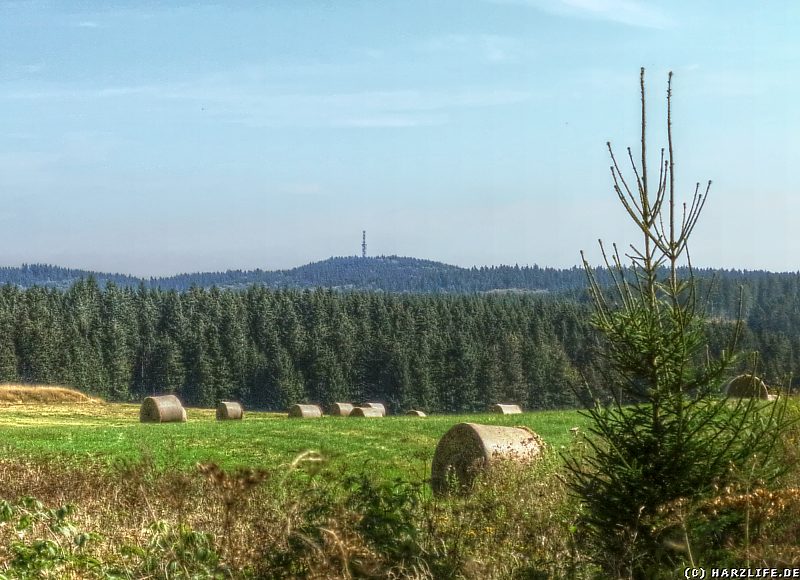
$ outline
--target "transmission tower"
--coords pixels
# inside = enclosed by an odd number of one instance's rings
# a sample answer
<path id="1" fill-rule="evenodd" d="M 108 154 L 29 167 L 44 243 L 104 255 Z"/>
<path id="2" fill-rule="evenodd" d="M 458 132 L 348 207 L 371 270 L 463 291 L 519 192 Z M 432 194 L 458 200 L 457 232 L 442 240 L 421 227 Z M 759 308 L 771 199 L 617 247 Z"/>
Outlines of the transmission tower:
<path id="1" fill-rule="evenodd" d="M 366 231 L 362 229 L 362 258 L 366 258 L 367 247 L 366 244 Z"/>

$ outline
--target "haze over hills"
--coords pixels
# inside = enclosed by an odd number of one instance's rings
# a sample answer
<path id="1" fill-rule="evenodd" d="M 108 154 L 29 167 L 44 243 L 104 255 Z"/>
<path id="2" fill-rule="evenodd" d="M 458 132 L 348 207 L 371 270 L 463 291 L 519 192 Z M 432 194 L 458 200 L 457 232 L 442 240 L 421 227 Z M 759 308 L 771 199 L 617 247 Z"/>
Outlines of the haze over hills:
<path id="1" fill-rule="evenodd" d="M 299 289 L 322 287 L 346 290 L 427 293 L 465 293 L 501 290 L 540 291 L 563 290 L 581 287 L 585 284 L 585 274 L 578 268 L 561 270 L 536 266 L 496 266 L 464 268 L 430 260 L 393 256 L 372 257 L 335 257 L 290 269 L 269 271 L 260 269 L 213 272 L 185 273 L 167 277 L 142 278 L 123 274 L 64 268 L 52 265 L 34 264 L 0 268 L 0 284 L 10 284 L 25 288 L 36 285 L 66 289 L 76 281 L 92 277 L 102 286 L 109 282 L 126 287 L 143 285 L 149 287 L 184 291 L 194 286 L 206 288 L 214 286 L 226 289 L 245 288 L 255 284 L 273 288 L 295 288 Z"/>
<path id="2" fill-rule="evenodd" d="M 136 287 L 143 285 L 148 288 L 183 291 L 195 286 L 204 288 L 243 289 L 253 285 L 260 285 L 271 288 L 288 288 L 299 289 L 323 287 L 341 290 L 355 290 L 409 293 L 463 293 L 515 291 L 524 292 L 556 292 L 583 289 L 586 285 L 586 275 L 581 267 L 562 269 L 537 266 L 488 266 L 465 268 L 417 258 L 393 256 L 372 257 L 335 257 L 286 270 L 230 270 L 223 272 L 186 273 L 167 277 L 142 278 L 123 274 L 107 273 L 39 264 L 24 264 L 19 267 L 0 267 L 0 284 L 10 284 L 23 288 L 38 286 L 66 289 L 78 280 L 93 277 L 101 287 L 110 282 L 123 287 Z M 711 269 L 702 269 L 695 272 L 701 277 L 717 276 L 723 278 L 749 278 L 755 275 L 761 276 L 793 277 L 797 274 L 771 274 L 767 272 Z M 598 268 L 596 273 L 602 284 L 607 278 L 605 271 Z"/>

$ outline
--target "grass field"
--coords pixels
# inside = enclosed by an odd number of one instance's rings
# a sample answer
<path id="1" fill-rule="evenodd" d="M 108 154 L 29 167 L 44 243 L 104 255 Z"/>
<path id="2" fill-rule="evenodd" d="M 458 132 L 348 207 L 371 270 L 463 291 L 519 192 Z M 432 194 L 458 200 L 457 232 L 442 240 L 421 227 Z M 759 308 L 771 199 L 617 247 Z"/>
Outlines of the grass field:
<path id="1" fill-rule="evenodd" d="M 440 437 L 456 423 L 466 422 L 529 427 L 541 435 L 548 444 L 557 448 L 568 443 L 571 427 L 584 425 L 586 420 L 575 411 L 553 411 L 504 416 L 487 414 L 430 416 L 425 418 L 399 416 L 376 419 L 325 417 L 318 419 L 289 419 L 283 414 L 250 412 L 243 421 L 217 422 L 211 409 L 187 409 L 188 423 L 140 424 L 137 405 L 97 403 L 91 404 L 0 404 L 0 453 L 7 458 L 58 458 L 69 463 L 87 462 L 111 467 L 119 462 L 148 457 L 160 468 L 192 468 L 197 462 L 212 461 L 224 468 L 248 467 L 269 468 L 289 463 L 300 453 L 311 450 L 320 452 L 333 470 L 378 472 L 392 478 L 397 476 L 418 481 L 428 477 L 434 449 Z"/>
<path id="2" fill-rule="evenodd" d="M 541 435 L 554 452 L 564 446 L 575 458 L 585 451 L 585 442 L 569 433 L 573 426 L 586 430 L 589 422 L 576 411 L 552 411 L 503 416 L 487 414 L 417 417 L 288 419 L 285 414 L 249 412 L 243 421 L 216 422 L 214 410 L 189 408 L 187 423 L 140 424 L 138 405 L 85 402 L 40 402 L 53 394 L 36 388 L 36 402 L 0 402 L 0 578 L 286 578 L 490 578 L 597 577 L 596 554 L 576 533 L 582 507 L 568 491 L 561 458 L 553 452 L 531 465 L 501 464 L 463 495 L 434 496 L 426 483 L 435 446 L 443 434 L 459 421 L 529 427 Z M 741 566 L 756 561 L 766 567 L 795 567 L 800 561 L 797 538 L 800 509 L 795 430 L 787 434 L 787 474 L 774 489 L 750 488 L 751 480 L 727 487 L 683 515 L 682 540 L 702 562 Z M 710 505 L 721 510 L 720 548 L 707 544 Z M 306 451 L 318 451 L 327 463 L 294 461 Z M 675 570 L 666 565 L 671 578 L 688 564 L 676 556 Z M 672 518 L 655 524 L 673 526 Z"/>
<path id="3" fill-rule="evenodd" d="M 538 548 L 560 570 L 568 535 L 561 532 L 573 520 L 563 504 L 563 484 L 555 475 L 560 460 L 554 454 L 531 470 L 497 466 L 498 477 L 484 480 L 468 498 L 436 498 L 427 484 L 433 452 L 441 436 L 454 425 L 464 421 L 533 428 L 554 449 L 571 444 L 570 428 L 586 424 L 575 411 L 531 413 L 505 416 L 487 414 L 417 417 L 289 419 L 285 414 L 248 412 L 243 421 L 216 421 L 215 410 L 189 408 L 187 423 L 139 423 L 139 405 L 92 402 L 0 403 L 0 578 L 249 578 L 464 577 L 511 578 L 509 570 L 527 566 L 530 536 L 542 537 L 546 543 Z M 480 575 L 454 575 L 454 571 L 480 560 Z M 306 451 L 318 451 L 326 463 L 296 460 Z"/>

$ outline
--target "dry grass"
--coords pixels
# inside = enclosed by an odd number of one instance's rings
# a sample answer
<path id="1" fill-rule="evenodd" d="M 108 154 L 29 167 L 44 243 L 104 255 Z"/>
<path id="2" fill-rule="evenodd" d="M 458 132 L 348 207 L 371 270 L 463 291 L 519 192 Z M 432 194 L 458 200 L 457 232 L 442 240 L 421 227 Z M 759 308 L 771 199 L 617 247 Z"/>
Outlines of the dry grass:
<path id="1" fill-rule="evenodd" d="M 0 500 L 16 501 L 23 496 L 34 496 L 50 510 L 69 503 L 76 507 L 70 521 L 78 531 L 97 534 L 82 552 L 131 578 L 169 578 L 150 567 L 195 554 L 193 540 L 181 540 L 172 532 L 186 528 L 210 535 L 212 551 L 220 558 L 218 577 L 325 578 L 508 578 L 525 569 L 556 571 L 564 562 L 570 538 L 564 531 L 569 518 L 562 509 L 563 487 L 549 466 L 533 472 L 509 464 L 507 476 L 481 481 L 472 497 L 438 501 L 414 484 L 373 481 L 375 486 L 353 490 L 341 472 L 321 463 L 319 454 L 305 453 L 290 462 L 260 469 L 222 469 L 211 463 L 188 469 L 177 464 L 171 468 L 158 467 L 148 455 L 136 461 L 120 461 L 111 468 L 100 458 L 71 463 L 55 457 L 32 459 L 0 459 Z M 14 525 L 0 525 L 0 574 L 14 557 L 9 547 L 18 537 Z M 52 578 L 104 578 L 78 567 L 59 569 Z M 44 520 L 29 532 L 29 539 L 53 537 Z M 184 577 L 211 577 L 183 560 L 178 564 L 189 567 Z M 133 422 L 136 409 L 131 405 L 128 414 Z M 548 563 L 550 550 L 557 558 Z"/>
<path id="2" fill-rule="evenodd" d="M 33 427 L 38 430 L 56 427 L 82 429 L 86 427 L 118 427 L 125 424 L 138 423 L 140 405 L 118 404 L 109 404 L 98 401 L 93 404 L 81 403 L 74 404 L 29 402 L 25 403 L 0 403 L 0 427 Z M 4 437 L 9 437 L 9 433 L 4 433 Z"/>
<path id="3" fill-rule="evenodd" d="M 74 389 L 56 385 L 39 385 L 9 384 L 0 384 L 0 403 L 15 404 L 93 404 L 104 403 L 101 399 L 91 397 Z"/>
<path id="4" fill-rule="evenodd" d="M 492 465 L 492 474 L 479 473 L 468 497 L 433 498 L 416 484 L 390 482 L 352 485 L 340 474 L 322 465 L 319 454 L 306 453 L 289 462 L 264 469 L 223 470 L 211 462 L 192 468 L 157 469 L 147 456 L 138 461 L 118 463 L 113 470 L 102 463 L 73 465 L 54 459 L 0 459 L 0 500 L 14 501 L 23 496 L 35 496 L 51 509 L 68 503 L 77 506 L 71 521 L 78 530 L 97 533 L 83 551 L 126 578 L 207 577 L 244 578 L 432 578 L 493 579 L 591 577 L 598 572 L 589 559 L 591 555 L 573 530 L 581 508 L 565 489 L 559 455 L 552 448 L 530 465 L 501 460 Z M 800 534 L 800 470 L 795 466 L 780 489 L 766 490 L 757 485 L 721 490 L 719 495 L 696 508 L 698 535 L 718 513 L 750 515 L 714 532 L 731 563 L 791 567 L 800 564 L 797 539 Z M 175 535 L 174 530 L 193 529 L 210 537 L 210 547 L 220 563 L 208 572 L 190 561 L 206 548 L 194 544 L 197 538 Z M 14 525 L 0 525 L 0 574 L 10 564 L 19 532 Z M 76 566 L 75 571 L 64 568 L 46 578 L 107 578 Z M 32 538 L 53 538 L 44 519 L 29 532 Z M 159 572 L 153 566 L 168 566 L 174 560 L 185 573 Z M 581 438 L 576 436 L 569 452 L 581 453 Z M 742 541 L 748 528 L 749 544 Z M 693 549 L 703 548 L 695 539 Z"/>
<path id="5" fill-rule="evenodd" d="M 144 553 L 153 550 L 153 526 L 163 522 L 173 530 L 185 526 L 211 534 L 217 551 L 228 561 L 238 565 L 257 560 L 261 554 L 257 542 L 241 544 L 238 540 L 251 538 L 257 526 L 257 509 L 251 506 L 253 488 L 261 482 L 260 475 L 234 474 L 224 481 L 209 480 L 207 472 L 172 471 L 167 473 L 156 472 L 147 460 L 120 466 L 118 471 L 78 468 L 55 462 L 13 462 L 0 460 L 0 500 L 16 501 L 20 497 L 35 496 L 48 508 L 74 504 L 76 509 L 72 522 L 77 529 L 99 534 L 90 546 L 92 554 L 109 566 L 127 568 L 132 571 L 146 566 L 141 562 L 131 562 L 130 552 Z M 14 541 L 16 532 L 13 526 L 0 526 L 0 545 L 8 547 Z M 75 578 L 99 577 L 84 571 L 73 574 L 62 573 L 51 577 Z M 0 571 L 10 562 L 11 554 L 0 546 Z M 151 577 L 142 570 L 129 576 L 136 578 Z M 41 529 L 41 537 L 53 537 L 46 529 Z M 239 486 L 232 490 L 231 480 Z"/>
<path id="6" fill-rule="evenodd" d="M 561 460 L 556 452 L 546 451 L 537 462 L 526 465 L 506 460 L 495 461 L 491 472 L 478 473 L 472 485 L 472 493 L 466 497 L 450 497 L 448 501 L 434 500 L 426 504 L 427 530 L 426 538 L 435 543 L 427 548 L 439 557 L 439 575 L 466 579 L 569 578 L 598 577 L 586 554 L 582 553 L 574 535 L 574 527 L 580 508 L 567 491 L 561 471 Z"/>
<path id="7" fill-rule="evenodd" d="M 431 497 L 422 475 L 411 482 L 377 481 L 374 467 L 369 467 L 373 484 L 350 486 L 340 465 L 322 464 L 320 454 L 306 453 L 298 457 L 258 463 L 256 469 L 223 469 L 211 462 L 192 468 L 173 457 L 170 466 L 157 466 L 152 456 L 112 464 L 100 456 L 86 456 L 78 464 L 53 456 L 33 459 L 22 456 L 0 458 L 0 500 L 16 501 L 22 496 L 35 496 L 49 508 L 74 503 L 76 510 L 70 519 L 78 530 L 96 534 L 81 552 L 102 562 L 105 571 L 126 578 L 208 577 L 241 578 L 427 578 L 498 579 L 590 577 L 597 571 L 589 561 L 590 552 L 573 530 L 581 509 L 564 486 L 561 459 L 552 443 L 537 461 L 528 465 L 502 460 L 492 465 L 492 474 L 478 473 L 469 496 Z M 713 536 L 730 562 L 798 566 L 800 525 L 800 427 L 786 443 L 789 471 L 779 488 L 767 490 L 754 481 L 726 490 L 695 509 L 696 518 L 688 522 L 695 556 L 705 561 L 717 553 L 705 551 L 700 539 Z M 102 405 L 95 416 L 87 406 L 72 410 L 80 424 L 127 423 L 146 434 L 154 431 L 136 423 L 137 406 Z M 194 537 L 174 533 L 185 528 L 207 534 L 220 565 L 209 572 L 190 561 L 207 548 Z M 12 547 L 21 534 L 12 521 L 0 527 L 0 575 L 13 559 Z M 44 578 L 109 578 L 76 565 L 74 572 L 64 567 Z M 29 534 L 30 540 L 54 538 L 46 520 L 36 520 Z M 22 409 L 51 409 L 53 425 L 68 421 L 63 406 L 18 406 Z M 237 425 L 217 426 L 212 410 L 194 410 L 218 435 Z M 586 453 L 584 440 L 574 433 L 566 453 Z M 715 522 L 714 510 L 729 517 L 727 527 L 705 532 Z M 396 419 L 405 428 L 437 421 L 436 416 L 424 422 Z M 364 436 L 368 424 L 360 422 L 352 434 Z M 269 418 L 285 431 L 286 419 L 277 416 Z M 162 571 L 173 562 L 184 572 Z M 330 426 L 355 424 L 330 420 Z M 676 514 L 678 529 L 686 517 Z M 184 428 L 161 433 L 185 432 Z M 306 424 L 325 426 L 325 421 Z"/>

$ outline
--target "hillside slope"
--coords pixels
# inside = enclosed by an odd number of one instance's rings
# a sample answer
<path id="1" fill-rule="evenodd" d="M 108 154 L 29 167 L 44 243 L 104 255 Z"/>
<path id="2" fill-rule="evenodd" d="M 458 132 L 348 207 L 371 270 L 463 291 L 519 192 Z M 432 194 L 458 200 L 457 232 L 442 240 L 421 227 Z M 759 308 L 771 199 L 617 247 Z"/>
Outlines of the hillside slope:
<path id="1" fill-rule="evenodd" d="M 433 261 L 407 257 L 381 256 L 368 258 L 348 257 L 336 257 L 290 269 L 273 271 L 259 270 L 230 270 L 223 272 L 189 273 L 172 276 L 146 279 L 120 274 L 112 274 L 37 264 L 0 268 L 0 284 L 10 284 L 23 288 L 41 286 L 65 289 L 78 280 L 93 277 L 101 287 L 109 282 L 126 287 L 143 285 L 149 287 L 182 291 L 193 287 L 245 288 L 254 284 L 274 288 L 294 288 L 299 289 L 323 287 L 345 290 L 427 293 L 466 293 L 502 290 L 547 291 L 581 288 L 585 285 L 585 276 L 582 270 L 575 268 L 560 270 L 551 268 L 508 266 L 494 266 L 468 269 Z"/>
<path id="2" fill-rule="evenodd" d="M 586 287 L 586 275 L 581 267 L 562 269 L 536 266 L 488 266 L 465 268 L 417 258 L 393 256 L 372 257 L 335 257 L 290 269 L 270 271 L 260 269 L 180 274 L 167 277 L 140 278 L 123 274 L 106 273 L 37 264 L 0 268 L 0 285 L 9 284 L 22 288 L 41 286 L 65 290 L 77 281 L 91 277 L 103 288 L 110 282 L 118 286 L 156 288 L 167 290 L 185 291 L 194 286 L 203 288 L 242 289 L 255 285 L 278 289 L 286 288 L 301 289 L 324 287 L 339 290 L 381 291 L 395 293 L 438 293 L 461 294 L 496 292 L 563 292 L 580 291 Z M 715 278 L 749 285 L 767 280 L 790 284 L 799 274 L 715 269 L 699 269 L 694 272 L 700 278 Z M 594 273 L 602 285 L 611 281 L 605 269 L 597 268 Z"/>

